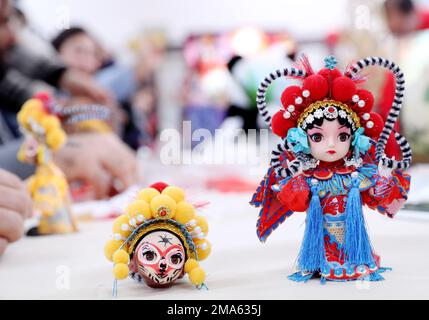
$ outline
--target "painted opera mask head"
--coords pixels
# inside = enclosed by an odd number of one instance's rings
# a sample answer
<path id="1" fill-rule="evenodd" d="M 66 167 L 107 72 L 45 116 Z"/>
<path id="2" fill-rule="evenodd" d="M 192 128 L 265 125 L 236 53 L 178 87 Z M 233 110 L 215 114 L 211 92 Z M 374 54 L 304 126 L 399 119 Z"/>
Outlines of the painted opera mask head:
<path id="1" fill-rule="evenodd" d="M 184 275 L 184 267 L 187 255 L 186 250 L 180 237 L 174 233 L 168 230 L 159 229 L 148 233 L 143 236 L 137 246 L 131 259 L 130 271 L 138 274 L 146 283 L 149 287 L 167 287 L 172 285 L 176 280 Z"/>
<path id="2" fill-rule="evenodd" d="M 204 285 L 205 273 L 198 263 L 208 257 L 211 251 L 211 244 L 206 238 L 208 231 L 208 224 L 205 218 L 196 214 L 195 206 L 185 200 L 185 196 L 182 189 L 162 183 L 157 183 L 148 188 L 142 189 L 138 194 L 135 200 L 128 205 L 124 214 L 115 219 L 113 226 L 113 238 L 105 244 L 105 256 L 114 263 L 113 272 L 115 279 L 114 293 L 116 286 L 116 280 L 122 280 L 129 276 L 154 288 L 163 288 L 168 287 L 187 273 L 189 277 L 190 282 L 200 288 Z"/>

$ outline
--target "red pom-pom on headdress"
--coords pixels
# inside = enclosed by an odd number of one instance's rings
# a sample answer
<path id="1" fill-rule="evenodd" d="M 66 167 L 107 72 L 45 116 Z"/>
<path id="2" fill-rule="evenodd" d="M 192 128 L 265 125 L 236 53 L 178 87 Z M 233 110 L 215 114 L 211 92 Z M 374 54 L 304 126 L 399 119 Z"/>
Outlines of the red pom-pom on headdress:
<path id="1" fill-rule="evenodd" d="M 367 90 L 363 89 L 358 89 L 355 95 L 352 96 L 352 99 L 353 105 L 351 106 L 354 111 L 358 113 L 366 113 L 371 111 L 374 104 L 374 98 L 372 94 L 372 93 Z"/>
<path id="2" fill-rule="evenodd" d="M 339 77 L 335 79 L 332 83 L 332 98 L 338 101 L 343 102 L 347 102 L 351 100 L 352 100 L 353 95 L 355 95 L 357 90 L 355 83 L 349 78 L 344 76 L 343 77 Z"/>
<path id="3" fill-rule="evenodd" d="M 285 111 L 281 110 L 276 113 L 272 118 L 271 126 L 273 133 L 282 138 L 286 138 L 288 130 L 296 125 L 295 121 L 291 119 L 285 119 L 284 115 Z"/>
<path id="4" fill-rule="evenodd" d="M 328 81 L 322 76 L 318 74 L 314 74 L 304 79 L 302 87 L 304 96 L 308 94 L 310 98 L 314 101 L 319 100 L 326 96 L 328 94 L 329 86 Z"/>
<path id="5" fill-rule="evenodd" d="M 50 108 L 52 103 L 52 99 L 49 93 L 47 92 L 42 91 L 35 94 L 34 94 L 33 98 L 41 101 L 46 112 L 47 112 L 51 113 L 52 109 L 51 111 Z"/>
<path id="6" fill-rule="evenodd" d="M 323 68 L 317 73 L 320 75 L 324 77 L 329 83 L 335 79 L 342 76 L 342 74 L 337 68 L 331 69 L 327 68 Z"/>
<path id="7" fill-rule="evenodd" d="M 383 128 L 384 124 L 382 117 L 377 113 L 373 112 L 369 112 L 362 115 L 361 119 L 362 123 L 362 127 L 364 128 L 364 134 L 374 139 L 377 139 L 381 132 Z"/>
<path id="8" fill-rule="evenodd" d="M 297 109 L 303 109 L 299 107 L 302 105 L 303 101 L 302 95 L 302 91 L 301 87 L 294 85 L 286 88 L 283 92 L 281 96 L 281 102 L 285 110 L 288 110 L 289 105 L 294 105 L 296 110 Z"/>

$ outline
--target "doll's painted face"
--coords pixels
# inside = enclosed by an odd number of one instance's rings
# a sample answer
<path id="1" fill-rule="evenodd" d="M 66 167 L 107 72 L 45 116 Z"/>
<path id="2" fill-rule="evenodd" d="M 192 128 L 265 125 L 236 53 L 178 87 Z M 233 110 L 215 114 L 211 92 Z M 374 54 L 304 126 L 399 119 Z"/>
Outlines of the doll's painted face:
<path id="1" fill-rule="evenodd" d="M 33 164 L 36 162 L 39 144 L 39 142 L 34 137 L 30 135 L 26 135 L 23 143 L 20 148 L 18 155 L 19 160 L 29 163 Z"/>
<path id="2" fill-rule="evenodd" d="M 176 280 L 183 275 L 185 259 L 185 250 L 180 239 L 173 233 L 169 231 L 160 230 L 149 233 L 142 238 L 137 248 L 133 257 L 135 269 L 145 280 L 148 285 L 152 287 L 165 287 L 169 286 Z"/>
<path id="3" fill-rule="evenodd" d="M 346 156 L 349 150 L 351 142 L 351 129 L 345 125 L 340 125 L 337 119 L 330 121 L 325 119 L 321 126 L 315 126 L 307 131 L 307 135 L 310 143 L 311 155 L 316 159 L 327 162 L 333 162 L 341 159 Z"/>

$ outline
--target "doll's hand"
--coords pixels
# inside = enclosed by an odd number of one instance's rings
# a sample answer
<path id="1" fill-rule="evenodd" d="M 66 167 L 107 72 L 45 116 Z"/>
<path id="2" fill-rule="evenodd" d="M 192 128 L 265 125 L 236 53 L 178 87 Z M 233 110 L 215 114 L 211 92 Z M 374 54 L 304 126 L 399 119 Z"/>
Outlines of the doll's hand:
<path id="1" fill-rule="evenodd" d="M 6 246 L 10 243 L 18 240 L 22 236 L 24 228 L 24 219 L 30 216 L 32 209 L 32 202 L 30 196 L 25 187 L 18 177 L 4 170 L 0 169 L 0 250 L 0 255 L 6 250 Z"/>
<path id="2" fill-rule="evenodd" d="M 391 176 L 392 170 L 389 168 L 384 167 L 382 164 L 382 159 L 380 159 L 378 166 L 379 175 L 386 178 L 390 178 Z M 383 158 L 385 158 L 384 156 Z M 393 157 L 392 159 L 394 159 Z"/>
<path id="3" fill-rule="evenodd" d="M 55 154 L 55 162 L 63 171 L 69 181 L 75 181 L 82 180 L 88 183 L 94 189 L 96 198 L 100 199 L 106 197 L 112 189 L 116 180 L 121 183 L 121 191 L 136 182 L 137 164 L 136 158 L 134 152 L 127 146 L 114 134 L 108 134 L 89 133 L 70 135 L 67 144 Z"/>
<path id="4" fill-rule="evenodd" d="M 292 178 L 288 182 L 278 194 L 277 197 L 280 202 L 289 209 L 293 211 L 300 212 L 307 210 L 309 204 L 310 196 L 310 189 L 303 176 L 299 174 L 299 176 Z"/>

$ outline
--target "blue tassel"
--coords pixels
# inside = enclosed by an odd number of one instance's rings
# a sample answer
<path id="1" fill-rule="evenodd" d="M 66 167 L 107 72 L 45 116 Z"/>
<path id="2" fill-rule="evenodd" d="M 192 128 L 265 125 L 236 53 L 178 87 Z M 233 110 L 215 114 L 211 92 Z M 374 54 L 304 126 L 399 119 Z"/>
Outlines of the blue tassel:
<path id="1" fill-rule="evenodd" d="M 113 283 L 112 293 L 112 297 L 116 298 L 117 296 L 117 280 L 115 279 Z"/>
<path id="2" fill-rule="evenodd" d="M 383 276 L 378 272 L 376 270 L 376 272 L 369 274 L 368 279 L 370 281 L 381 281 L 385 280 Z"/>
<path id="3" fill-rule="evenodd" d="M 392 268 L 390 267 L 380 267 L 377 271 L 378 273 L 382 273 L 388 271 L 392 271 Z"/>
<path id="4" fill-rule="evenodd" d="M 202 285 L 198 285 L 195 287 L 199 290 L 203 289 L 203 288 L 207 290 L 209 290 L 209 289 L 205 283 L 200 284 Z"/>
<path id="5" fill-rule="evenodd" d="M 312 195 L 308 211 L 307 212 L 306 223 L 303 242 L 301 248 L 298 261 L 298 265 L 300 270 L 308 272 L 318 271 L 322 266 L 325 260 L 323 233 L 323 214 L 320 202 L 319 195 L 318 180 L 313 179 L 311 189 Z"/>
<path id="6" fill-rule="evenodd" d="M 300 271 L 297 272 L 289 276 L 288 275 L 288 279 L 296 282 L 306 282 L 312 278 L 314 274 L 315 273 L 312 273 L 304 274 Z"/>
<path id="7" fill-rule="evenodd" d="M 357 265 L 364 264 L 369 264 L 373 262 L 373 259 L 370 241 L 366 229 L 362 208 L 361 197 L 359 189 L 360 180 L 355 172 L 352 175 L 352 188 L 351 188 L 347 199 L 345 225 L 345 237 L 343 249 L 343 253 L 345 257 L 346 262 Z"/>

